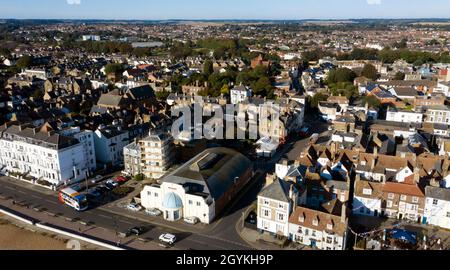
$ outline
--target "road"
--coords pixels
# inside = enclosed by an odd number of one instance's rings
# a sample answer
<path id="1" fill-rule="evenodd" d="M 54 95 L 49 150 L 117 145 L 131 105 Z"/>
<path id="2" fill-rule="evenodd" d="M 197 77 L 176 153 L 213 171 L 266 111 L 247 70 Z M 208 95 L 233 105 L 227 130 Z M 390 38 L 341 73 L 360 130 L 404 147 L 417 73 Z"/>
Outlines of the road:
<path id="1" fill-rule="evenodd" d="M 44 210 L 61 216 L 67 218 L 84 221 L 93 224 L 97 227 L 105 228 L 113 231 L 124 232 L 130 228 L 136 226 L 145 226 L 149 231 L 139 237 L 143 238 L 158 239 L 159 235 L 169 232 L 174 233 L 178 236 L 179 241 L 175 244 L 175 248 L 179 249 L 222 250 L 239 250 L 252 249 L 241 240 L 238 242 L 232 241 L 240 239 L 227 239 L 225 235 L 213 235 L 197 234 L 178 231 L 172 229 L 156 226 L 148 222 L 144 222 L 121 215 L 116 215 L 98 208 L 83 212 L 77 212 L 70 208 L 59 203 L 56 194 L 46 194 L 29 188 L 23 187 L 22 182 L 4 177 L 0 177 L 0 195 L 4 198 L 9 198 L 21 204 L 25 204 L 32 208 L 44 208 Z M 0 200 L 2 204 L 8 202 L 5 200 Z M 107 239 L 115 242 L 118 240 L 112 239 Z M 9 181 L 15 181 L 14 183 Z"/>

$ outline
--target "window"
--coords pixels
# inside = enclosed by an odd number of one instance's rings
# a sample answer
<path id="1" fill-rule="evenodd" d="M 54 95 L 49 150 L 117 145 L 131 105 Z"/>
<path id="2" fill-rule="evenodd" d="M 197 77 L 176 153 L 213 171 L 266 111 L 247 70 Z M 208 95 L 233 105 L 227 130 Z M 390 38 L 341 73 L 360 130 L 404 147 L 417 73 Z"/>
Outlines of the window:
<path id="1" fill-rule="evenodd" d="M 447 212 L 446 217 L 449 218 L 450 218 L 450 212 Z"/>
<path id="2" fill-rule="evenodd" d="M 406 201 L 407 200 L 407 196 L 405 195 L 401 195 L 400 200 L 402 201 Z"/>
<path id="3" fill-rule="evenodd" d="M 147 194 L 148 196 L 152 196 L 150 195 L 153 193 L 149 192 Z"/>
<path id="4" fill-rule="evenodd" d="M 366 195 L 372 195 L 372 190 L 370 189 L 363 189 L 363 194 Z"/>
<path id="5" fill-rule="evenodd" d="M 360 209 L 360 213 L 364 213 L 365 212 L 364 207 L 361 207 Z"/>
<path id="6" fill-rule="evenodd" d="M 284 204 L 280 203 L 279 202 L 278 208 L 283 209 L 284 209 Z"/>
<path id="7" fill-rule="evenodd" d="M 394 199 L 394 194 L 393 193 L 389 193 L 388 195 L 388 199 L 392 199 L 390 200 Z"/>
<path id="8" fill-rule="evenodd" d="M 438 205 L 438 200 L 437 199 L 433 199 L 433 205 Z"/>
<path id="9" fill-rule="evenodd" d="M 326 242 L 328 244 L 332 244 L 333 238 L 331 237 L 327 237 Z"/>
<path id="10" fill-rule="evenodd" d="M 201 203 L 199 202 L 196 203 L 197 206 L 201 206 Z"/>
<path id="11" fill-rule="evenodd" d="M 391 202 L 393 201 L 387 201 L 387 207 L 390 208 L 391 208 L 393 203 Z"/>
<path id="12" fill-rule="evenodd" d="M 154 193 L 154 197 L 158 198 L 156 197 L 158 197 L 158 193 Z"/>
<path id="13" fill-rule="evenodd" d="M 413 197 L 412 200 L 413 203 L 418 203 L 419 202 L 419 198 L 417 197 Z"/>
<path id="14" fill-rule="evenodd" d="M 193 203 L 192 199 L 191 201 L 190 199 L 188 202 L 189 205 L 192 205 Z"/>
<path id="15" fill-rule="evenodd" d="M 309 234 L 309 229 L 305 229 L 305 235 L 308 236 Z"/>
<path id="16" fill-rule="evenodd" d="M 316 219 L 313 220 L 313 225 L 316 226 L 318 226 L 318 220 Z"/>
<path id="17" fill-rule="evenodd" d="M 271 214 L 271 211 L 268 209 L 262 209 L 262 213 L 263 217 L 268 218 L 270 218 Z"/>
<path id="18" fill-rule="evenodd" d="M 263 200 L 263 204 L 265 205 L 269 205 L 269 201 L 264 199 Z"/>
<path id="19" fill-rule="evenodd" d="M 303 223 L 305 221 L 305 217 L 302 215 L 300 216 L 299 217 L 299 222 Z"/>
<path id="20" fill-rule="evenodd" d="M 284 214 L 280 213 L 277 213 L 277 217 L 278 221 L 284 221 Z"/>
<path id="21" fill-rule="evenodd" d="M 328 225 L 327 223 L 327 229 L 329 230 L 333 230 L 333 224 L 329 223 Z"/>

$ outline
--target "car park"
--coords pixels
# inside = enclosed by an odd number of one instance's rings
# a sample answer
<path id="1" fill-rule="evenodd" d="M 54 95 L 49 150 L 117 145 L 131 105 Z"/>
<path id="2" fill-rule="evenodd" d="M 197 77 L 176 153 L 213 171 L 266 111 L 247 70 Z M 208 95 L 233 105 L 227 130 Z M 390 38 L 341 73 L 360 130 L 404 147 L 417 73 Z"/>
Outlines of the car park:
<path id="1" fill-rule="evenodd" d="M 147 215 L 157 217 L 155 216 L 159 216 L 163 213 L 161 211 L 155 208 L 151 208 L 153 209 L 146 209 L 145 212 Z"/>
<path id="2" fill-rule="evenodd" d="M 172 234 L 168 233 L 166 233 L 161 235 L 160 234 L 159 240 L 164 243 L 166 243 L 172 245 L 174 244 L 176 240 L 176 236 Z"/>
<path id="3" fill-rule="evenodd" d="M 135 203 L 131 203 L 127 205 L 127 209 L 134 212 L 138 212 L 142 210 L 142 206 L 141 206 L 138 204 Z"/>
<path id="4" fill-rule="evenodd" d="M 194 225 L 198 223 L 199 221 L 200 220 L 196 217 L 185 217 L 184 220 L 184 222 L 189 224 Z"/>

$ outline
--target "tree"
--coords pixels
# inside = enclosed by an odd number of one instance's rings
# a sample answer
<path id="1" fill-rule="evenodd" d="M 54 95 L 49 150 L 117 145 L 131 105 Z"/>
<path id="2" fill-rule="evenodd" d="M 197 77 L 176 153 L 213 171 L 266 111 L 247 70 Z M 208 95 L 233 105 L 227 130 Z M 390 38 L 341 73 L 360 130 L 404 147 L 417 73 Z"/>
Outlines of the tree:
<path id="1" fill-rule="evenodd" d="M 363 69 L 361 73 L 361 75 L 367 78 L 375 81 L 378 77 L 378 73 L 376 67 L 370 64 L 366 64 Z"/>
<path id="2" fill-rule="evenodd" d="M 328 96 L 324 94 L 319 92 L 320 93 L 316 93 L 313 97 L 309 99 L 309 104 L 311 108 L 318 108 L 318 104 L 322 101 L 326 101 L 328 97 Z"/>
<path id="3" fill-rule="evenodd" d="M 339 68 L 331 71 L 330 71 L 327 79 L 328 83 L 351 82 L 353 82 L 356 77 L 357 76 L 355 72 L 347 68 Z"/>
<path id="4" fill-rule="evenodd" d="M 396 73 L 394 79 L 397 80 L 404 80 L 406 76 L 405 73 L 399 71 L 399 72 Z"/>
<path id="5" fill-rule="evenodd" d="M 224 95 L 228 95 L 230 91 L 229 86 L 226 84 L 224 84 L 220 91 L 222 95 L 223 94 Z"/>
<path id="6" fill-rule="evenodd" d="M 105 73 L 108 74 L 122 74 L 124 72 L 124 68 L 122 64 L 114 63 L 112 64 L 110 64 L 106 65 L 105 69 Z"/>
<path id="7" fill-rule="evenodd" d="M 33 57 L 29 55 L 25 55 L 20 58 L 19 59 L 16 64 L 17 66 L 18 67 L 24 69 L 22 68 L 27 68 L 31 66 L 33 61 Z"/>
<path id="8" fill-rule="evenodd" d="M 267 94 L 272 88 L 273 87 L 268 77 L 262 77 L 254 84 L 253 89 L 254 93 L 258 95 L 266 96 Z"/>
<path id="9" fill-rule="evenodd" d="M 379 108 L 380 108 L 382 104 L 381 103 L 376 97 L 372 96 L 365 96 L 363 99 L 363 105 L 365 106 L 367 104 L 370 106 L 368 107 Z"/>
<path id="10" fill-rule="evenodd" d="M 210 76 L 213 72 L 214 74 L 213 63 L 213 62 L 209 59 L 205 61 L 203 69 L 203 72 L 206 76 Z"/>
<path id="11" fill-rule="evenodd" d="M 161 91 L 156 92 L 156 94 L 155 94 L 158 100 L 163 101 L 167 100 L 167 99 L 170 94 L 170 92 L 165 90 Z"/>

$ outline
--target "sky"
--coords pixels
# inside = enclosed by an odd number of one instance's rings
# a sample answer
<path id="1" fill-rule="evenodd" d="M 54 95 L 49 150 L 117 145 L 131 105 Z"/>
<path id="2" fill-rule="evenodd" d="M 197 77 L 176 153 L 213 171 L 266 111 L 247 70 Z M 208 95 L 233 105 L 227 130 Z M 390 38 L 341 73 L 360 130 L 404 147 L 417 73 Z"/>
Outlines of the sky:
<path id="1" fill-rule="evenodd" d="M 0 0 L 0 18 L 29 19 L 108 19 L 123 20 L 127 19 L 140 20 L 195 19 L 264 19 L 279 20 L 312 19 L 341 19 L 374 18 L 450 18 L 450 0 L 125 0 Z"/>

